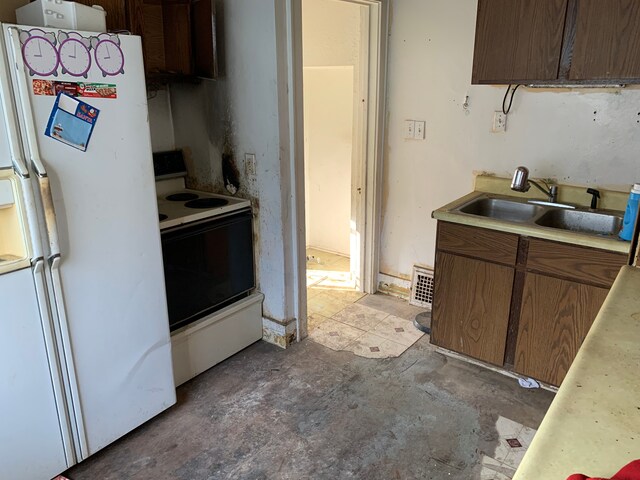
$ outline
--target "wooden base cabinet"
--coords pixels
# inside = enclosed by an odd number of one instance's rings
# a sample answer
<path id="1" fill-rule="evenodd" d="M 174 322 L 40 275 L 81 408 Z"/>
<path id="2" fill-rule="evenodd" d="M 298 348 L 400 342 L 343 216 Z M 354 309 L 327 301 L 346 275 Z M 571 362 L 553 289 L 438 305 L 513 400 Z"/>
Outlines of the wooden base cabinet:
<path id="1" fill-rule="evenodd" d="M 434 280 L 435 290 L 432 319 L 436 319 L 437 327 L 433 329 L 432 340 L 436 345 L 497 365 L 503 364 L 514 275 L 513 268 L 475 259 L 444 253 L 438 253 L 436 261 L 437 267 Z"/>
<path id="2" fill-rule="evenodd" d="M 431 343 L 482 361 L 503 367 L 552 385 L 560 386 L 621 267 L 627 263 L 629 255 L 445 222 L 438 222 Z"/>
<path id="3" fill-rule="evenodd" d="M 579 283 L 538 274 L 526 273 L 519 324 L 515 360 L 515 371 L 519 373 L 553 385 L 560 385 L 573 361 L 608 293 L 609 289 Z"/>

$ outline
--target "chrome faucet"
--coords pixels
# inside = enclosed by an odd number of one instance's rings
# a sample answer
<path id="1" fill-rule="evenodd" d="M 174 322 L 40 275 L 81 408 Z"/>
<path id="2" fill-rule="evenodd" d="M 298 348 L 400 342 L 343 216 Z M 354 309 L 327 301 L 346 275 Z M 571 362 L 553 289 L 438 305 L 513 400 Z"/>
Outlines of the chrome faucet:
<path id="1" fill-rule="evenodd" d="M 526 192 L 530 189 L 530 185 L 533 185 L 547 196 L 550 203 L 556 203 L 557 199 L 558 187 L 555 185 L 548 186 L 545 182 L 546 189 L 534 180 L 529 179 L 529 171 L 525 166 L 520 166 L 516 168 L 512 180 L 511 189 L 518 192 Z"/>

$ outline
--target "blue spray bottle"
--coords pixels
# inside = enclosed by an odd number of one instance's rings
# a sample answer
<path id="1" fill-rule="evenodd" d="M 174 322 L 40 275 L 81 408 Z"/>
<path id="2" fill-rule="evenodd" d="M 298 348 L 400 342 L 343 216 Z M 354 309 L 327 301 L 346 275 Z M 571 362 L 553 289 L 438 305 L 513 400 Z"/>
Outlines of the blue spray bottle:
<path id="1" fill-rule="evenodd" d="M 640 184 L 636 183 L 631 190 L 624 216 L 622 228 L 618 236 L 623 240 L 630 241 L 632 238 L 640 201 Z"/>

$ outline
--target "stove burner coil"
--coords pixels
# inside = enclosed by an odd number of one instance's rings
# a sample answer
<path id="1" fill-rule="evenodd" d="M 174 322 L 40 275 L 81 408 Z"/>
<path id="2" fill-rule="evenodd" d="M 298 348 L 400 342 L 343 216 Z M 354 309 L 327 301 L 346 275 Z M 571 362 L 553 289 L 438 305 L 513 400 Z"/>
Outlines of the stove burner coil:
<path id="1" fill-rule="evenodd" d="M 183 192 L 181 193 L 172 194 L 166 197 L 166 200 L 170 201 L 179 202 L 184 202 L 198 199 L 199 197 L 196 193 Z"/>
<path id="2" fill-rule="evenodd" d="M 185 207 L 189 208 L 198 209 L 203 209 L 214 208 L 224 206 L 228 204 L 228 200 L 223 199 L 219 198 L 201 198 L 195 200 L 189 201 L 185 203 Z"/>

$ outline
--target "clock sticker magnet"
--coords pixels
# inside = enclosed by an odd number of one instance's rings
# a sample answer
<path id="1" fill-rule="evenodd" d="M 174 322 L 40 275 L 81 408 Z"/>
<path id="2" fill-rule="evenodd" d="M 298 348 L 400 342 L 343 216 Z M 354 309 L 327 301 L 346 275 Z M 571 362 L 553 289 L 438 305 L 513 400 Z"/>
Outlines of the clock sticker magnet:
<path id="1" fill-rule="evenodd" d="M 57 71 L 59 64 L 59 55 L 55 46 L 56 40 L 54 34 L 48 34 L 41 30 L 37 29 L 20 32 L 20 39 L 22 46 L 22 56 L 25 64 L 28 69 L 31 76 L 57 76 Z"/>
<path id="2" fill-rule="evenodd" d="M 61 43 L 59 49 L 59 59 L 62 70 L 62 74 L 67 74 L 78 77 L 83 76 L 86 78 L 91 66 L 91 55 L 86 45 L 80 40 L 76 38 L 68 38 Z"/>
<path id="3" fill-rule="evenodd" d="M 97 42 L 92 42 L 96 64 L 102 72 L 103 76 L 113 76 L 124 73 L 124 65 L 125 61 L 123 52 L 119 45 L 119 38 L 117 42 L 110 38 L 101 40 L 96 38 Z"/>

